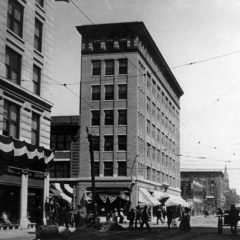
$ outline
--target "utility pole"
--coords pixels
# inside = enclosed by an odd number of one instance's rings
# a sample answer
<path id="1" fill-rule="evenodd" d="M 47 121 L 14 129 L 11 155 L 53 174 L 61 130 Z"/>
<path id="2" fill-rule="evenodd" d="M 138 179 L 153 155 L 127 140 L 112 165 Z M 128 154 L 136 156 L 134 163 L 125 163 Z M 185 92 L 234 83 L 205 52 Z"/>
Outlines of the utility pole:
<path id="1" fill-rule="evenodd" d="M 92 190 L 92 198 L 93 214 L 93 220 L 95 224 L 96 215 L 96 211 L 95 196 L 95 183 L 94 160 L 93 143 L 92 134 L 89 133 L 88 127 L 87 126 L 86 131 L 88 136 L 89 146 L 90 159 L 91 167 L 91 174 Z"/>

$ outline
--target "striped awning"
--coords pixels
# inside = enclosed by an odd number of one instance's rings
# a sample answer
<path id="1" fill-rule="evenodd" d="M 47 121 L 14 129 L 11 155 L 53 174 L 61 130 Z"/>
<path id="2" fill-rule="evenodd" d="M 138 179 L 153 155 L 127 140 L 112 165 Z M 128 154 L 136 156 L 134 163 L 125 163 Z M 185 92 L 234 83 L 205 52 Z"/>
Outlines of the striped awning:
<path id="1" fill-rule="evenodd" d="M 54 158 L 54 154 L 52 150 L 47 149 L 43 147 L 38 146 L 27 143 L 28 142 L 18 140 L 11 137 L 0 135 L 0 151 L 1 151 L 5 153 L 13 153 L 14 158 L 15 157 L 19 157 L 25 155 L 27 155 L 28 160 L 29 159 L 33 159 L 44 160 L 45 165 L 46 164 L 50 163 L 53 159 Z"/>

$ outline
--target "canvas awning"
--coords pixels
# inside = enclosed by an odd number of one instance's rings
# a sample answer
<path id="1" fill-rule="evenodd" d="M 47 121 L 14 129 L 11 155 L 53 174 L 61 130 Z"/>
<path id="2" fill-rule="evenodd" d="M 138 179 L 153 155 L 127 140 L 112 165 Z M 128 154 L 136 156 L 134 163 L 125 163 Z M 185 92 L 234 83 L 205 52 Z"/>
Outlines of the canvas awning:
<path id="1" fill-rule="evenodd" d="M 159 201 L 167 200 L 169 197 L 167 193 L 166 192 L 158 191 L 154 191 L 153 194 L 154 198 L 155 198 Z"/>
<path id="2" fill-rule="evenodd" d="M 54 156 L 53 151 L 45 148 L 27 143 L 28 142 L 18 140 L 11 137 L 0 135 L 0 151 L 7 154 L 12 153 L 14 157 L 20 157 L 27 154 L 27 158 L 32 160 L 33 159 L 39 159 L 37 160 L 43 159 L 45 164 L 47 164 L 53 160 Z"/>
<path id="3" fill-rule="evenodd" d="M 139 199 L 138 197 L 139 205 L 155 206 L 160 205 L 160 202 L 154 197 L 144 188 L 139 188 Z"/>
<path id="4" fill-rule="evenodd" d="M 181 205 L 182 207 L 186 207 L 190 208 L 190 204 L 187 202 L 180 196 L 173 195 L 169 195 L 169 197 L 165 203 L 166 206 L 168 207 L 172 206 L 176 206 Z"/>
<path id="5" fill-rule="evenodd" d="M 61 197 L 69 203 L 73 202 L 72 201 L 73 190 L 70 186 L 69 184 L 54 183 L 52 184 L 59 193 Z"/>

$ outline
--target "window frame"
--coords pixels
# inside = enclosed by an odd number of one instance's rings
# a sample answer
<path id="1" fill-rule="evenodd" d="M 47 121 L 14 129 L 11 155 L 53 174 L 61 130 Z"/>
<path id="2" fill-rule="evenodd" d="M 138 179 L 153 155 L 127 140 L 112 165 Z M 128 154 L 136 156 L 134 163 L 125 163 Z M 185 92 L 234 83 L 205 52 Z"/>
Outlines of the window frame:
<path id="1" fill-rule="evenodd" d="M 112 59 L 108 59 L 106 60 L 105 61 L 105 76 L 113 76 L 115 73 L 115 61 Z"/>
<path id="2" fill-rule="evenodd" d="M 8 0 L 8 4 L 7 19 L 7 27 L 18 36 L 22 38 L 23 36 L 23 25 L 24 11 L 24 7 L 17 1 L 12 0 Z M 16 11 L 17 11 L 19 10 L 20 15 L 20 19 L 17 19 L 16 15 Z M 18 32 L 15 28 L 15 26 L 18 26 L 19 30 Z M 10 6 L 11 4 L 11 8 L 10 10 Z"/>
<path id="3" fill-rule="evenodd" d="M 101 60 L 92 60 L 92 76 L 100 76 L 101 74 Z"/>
<path id="4" fill-rule="evenodd" d="M 118 109 L 118 125 L 125 126 L 127 125 L 127 109 Z M 125 114 L 122 114 L 123 113 Z"/>
<path id="5" fill-rule="evenodd" d="M 118 99 L 121 100 L 126 100 L 127 98 L 128 89 L 127 88 L 127 84 L 118 84 Z"/>
<path id="6" fill-rule="evenodd" d="M 94 101 L 100 101 L 101 97 L 101 86 L 99 85 L 91 85 L 91 100 Z M 94 92 L 94 88 L 97 89 L 99 90 L 96 92 Z"/>
<path id="7" fill-rule="evenodd" d="M 120 176 L 127 176 L 127 162 L 125 161 L 117 161 L 117 175 Z M 120 167 L 121 163 L 122 164 L 126 166 L 122 166 Z"/>
<path id="8" fill-rule="evenodd" d="M 104 135 L 104 151 L 107 152 L 112 152 L 114 149 L 114 139 L 113 135 Z M 112 141 L 109 141 L 110 140 Z"/>
<path id="9" fill-rule="evenodd" d="M 40 115 L 34 112 L 32 112 L 31 127 L 31 143 L 34 145 L 39 145 L 40 141 Z M 34 125 L 34 120 L 36 123 L 36 128 Z"/>
<path id="10" fill-rule="evenodd" d="M 118 142 L 118 151 L 127 151 L 127 135 L 119 135 L 117 136 Z M 120 142 L 121 137 L 122 139 Z M 124 140 L 126 141 L 123 141 Z"/>
<path id="11" fill-rule="evenodd" d="M 37 18 L 35 18 L 34 31 L 34 49 L 40 52 L 42 52 L 43 38 L 43 22 L 41 21 Z M 39 31 L 39 34 L 37 34 L 37 31 Z"/>
<path id="12" fill-rule="evenodd" d="M 104 112 L 104 125 L 113 125 L 114 123 L 114 110 L 110 109 L 105 109 Z"/>
<path id="13" fill-rule="evenodd" d="M 118 60 L 119 66 L 119 75 L 124 75 L 128 74 L 128 60 L 127 58 L 123 58 Z"/>
<path id="14" fill-rule="evenodd" d="M 108 177 L 112 177 L 114 172 L 113 169 L 114 166 L 113 161 L 104 161 L 104 176 Z M 109 164 L 109 167 L 106 167 L 107 164 Z M 108 172 L 109 170 L 109 174 Z"/>
<path id="15" fill-rule="evenodd" d="M 114 100 L 114 85 L 112 84 L 107 84 L 109 85 L 104 85 L 104 100 L 110 101 Z M 107 91 L 110 90 L 112 91 Z"/>
<path id="16" fill-rule="evenodd" d="M 100 125 L 101 119 L 100 121 L 101 117 L 101 113 L 100 110 L 94 109 L 95 110 L 91 110 L 91 126 L 100 126 Z M 96 113 L 98 113 L 98 115 L 93 115 Z M 97 123 L 94 123 L 95 122 Z"/>
<path id="17" fill-rule="evenodd" d="M 41 90 L 41 73 L 42 69 L 36 65 L 34 63 L 33 65 L 33 93 L 35 93 L 35 94 L 40 96 Z M 36 79 L 35 80 L 35 75 L 38 78 Z"/>

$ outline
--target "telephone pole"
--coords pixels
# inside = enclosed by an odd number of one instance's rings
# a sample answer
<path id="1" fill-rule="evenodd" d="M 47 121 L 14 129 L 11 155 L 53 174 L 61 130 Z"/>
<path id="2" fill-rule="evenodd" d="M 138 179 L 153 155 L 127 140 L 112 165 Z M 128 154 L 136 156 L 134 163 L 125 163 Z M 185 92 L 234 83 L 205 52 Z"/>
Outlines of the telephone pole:
<path id="1" fill-rule="evenodd" d="M 92 134 L 89 133 L 88 126 L 86 129 L 88 137 L 89 145 L 90 160 L 91 166 L 91 174 L 92 190 L 92 198 L 93 214 L 93 220 L 95 224 L 96 215 L 96 211 L 95 190 L 95 174 L 94 170 L 95 172 L 94 165 L 94 158 L 93 145 Z"/>

